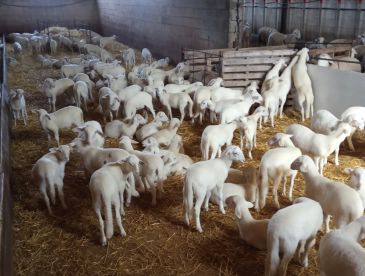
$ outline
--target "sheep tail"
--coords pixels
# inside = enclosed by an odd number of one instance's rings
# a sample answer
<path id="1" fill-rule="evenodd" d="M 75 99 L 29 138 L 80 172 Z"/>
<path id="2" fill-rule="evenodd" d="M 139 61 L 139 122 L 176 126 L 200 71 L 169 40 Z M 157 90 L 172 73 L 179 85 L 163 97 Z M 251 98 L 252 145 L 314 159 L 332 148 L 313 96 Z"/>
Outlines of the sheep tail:
<path id="1" fill-rule="evenodd" d="M 104 199 L 105 215 L 106 234 L 107 239 L 110 239 L 113 235 L 113 230 L 114 232 L 113 225 L 112 208 L 111 200 L 110 202 L 108 202 L 106 201 L 104 197 Z"/>
<path id="2" fill-rule="evenodd" d="M 267 240 L 267 253 L 265 269 L 265 276 L 272 275 L 276 275 L 277 267 L 278 269 L 280 262 L 279 249 L 279 238 L 273 235 L 268 231 Z"/>
<path id="3" fill-rule="evenodd" d="M 184 212 L 185 222 L 188 226 L 190 223 L 190 219 L 192 218 L 193 206 L 193 194 L 192 183 L 189 183 L 191 182 L 187 180 L 188 174 L 185 174 L 184 184 L 183 189 L 183 204 Z"/>

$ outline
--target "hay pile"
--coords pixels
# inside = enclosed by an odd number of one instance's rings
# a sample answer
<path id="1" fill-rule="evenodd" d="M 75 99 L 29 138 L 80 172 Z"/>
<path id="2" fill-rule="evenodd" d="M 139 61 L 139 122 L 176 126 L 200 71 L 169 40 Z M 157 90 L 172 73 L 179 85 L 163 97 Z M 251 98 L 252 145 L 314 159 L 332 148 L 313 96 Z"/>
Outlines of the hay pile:
<path id="1" fill-rule="evenodd" d="M 14 195 L 14 205 L 15 267 L 17 275 L 40 275 L 53 274 L 76 275 L 174 275 L 178 274 L 191 275 L 263 275 L 266 252 L 259 251 L 240 241 L 232 210 L 227 210 L 227 215 L 219 214 L 217 206 L 211 206 L 208 213 L 203 211 L 201 216 L 204 233 L 200 234 L 184 226 L 182 212 L 182 178 L 177 176 L 171 177 L 164 184 L 166 192 L 158 202 L 157 207 L 150 207 L 150 194 L 144 194 L 139 198 L 133 200 L 131 207 L 126 208 L 126 215 L 123 221 L 127 234 L 125 239 L 117 235 L 112 238 L 106 247 L 100 247 L 98 224 L 92 208 L 87 181 L 82 173 L 78 158 L 73 155 L 66 168 L 65 189 L 66 202 L 69 208 L 66 212 L 57 204 L 54 209 L 56 217 L 49 216 L 37 187 L 30 182 L 31 168 L 35 161 L 47 152 L 47 140 L 40 128 L 36 116 L 29 112 L 30 118 L 29 125 L 25 128 L 20 122 L 18 127 L 12 130 L 12 184 Z M 42 69 L 31 57 L 25 57 L 21 67 L 11 69 L 9 73 L 9 83 L 11 88 L 22 88 L 27 92 L 26 97 L 29 111 L 33 108 L 47 107 L 47 102 L 40 92 L 38 85 L 47 77 L 59 77 L 59 70 Z M 365 141 L 357 139 L 354 146 L 359 150 L 355 153 L 341 148 L 340 167 L 334 167 L 332 156 L 325 170 L 325 175 L 338 180 L 346 180 L 347 176 L 341 171 L 347 166 L 364 166 Z M 300 121 L 297 114 L 287 111 L 288 117 L 277 121 L 276 128 L 264 127 L 257 135 L 258 146 L 253 152 L 254 160 L 249 160 L 242 166 L 251 165 L 258 167 L 261 157 L 267 149 L 266 140 L 278 131 L 283 131 L 289 124 Z M 196 161 L 200 159 L 200 137 L 203 127 L 184 122 L 178 133 L 183 137 L 186 153 Z M 305 269 L 293 262 L 289 266 L 288 275 L 319 275 L 315 259 L 319 240 L 310 255 L 309 268 Z M 269 198 L 267 206 L 261 214 L 252 213 L 255 218 L 269 218 L 275 211 Z M 303 196 L 303 178 L 298 175 L 293 197 Z M 73 137 L 72 132 L 66 131 L 61 134 L 61 143 L 69 142 Z M 282 207 L 290 204 L 286 198 L 280 197 Z M 96 119 L 94 114 L 85 119 Z M 239 144 L 238 135 L 233 142 Z"/>

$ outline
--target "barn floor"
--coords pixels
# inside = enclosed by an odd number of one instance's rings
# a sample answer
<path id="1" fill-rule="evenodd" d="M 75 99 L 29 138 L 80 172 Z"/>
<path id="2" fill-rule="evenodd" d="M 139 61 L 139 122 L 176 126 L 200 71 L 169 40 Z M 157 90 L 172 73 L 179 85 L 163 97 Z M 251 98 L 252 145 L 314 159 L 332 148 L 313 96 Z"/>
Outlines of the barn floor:
<path id="1" fill-rule="evenodd" d="M 57 204 L 55 208 L 56 217 L 49 216 L 37 186 L 31 182 L 31 169 L 36 160 L 48 151 L 46 136 L 41 130 L 35 115 L 30 112 L 32 108 L 47 108 L 47 101 L 40 91 L 39 86 L 46 77 L 59 77 L 59 70 L 43 69 L 30 57 L 25 57 L 21 66 L 9 70 L 9 88 L 21 88 L 25 89 L 30 119 L 28 127 L 19 122 L 17 127 L 12 129 L 12 183 L 14 199 L 14 235 L 15 241 L 14 254 L 15 270 L 17 275 L 46 275 L 50 274 L 75 275 L 213 275 L 263 275 L 266 252 L 259 251 L 240 241 L 232 210 L 228 210 L 227 215 L 219 214 L 217 206 L 211 206 L 208 213 L 203 211 L 201 216 L 204 233 L 200 234 L 193 229 L 184 226 L 182 212 L 182 178 L 177 176 L 169 177 L 165 184 L 165 193 L 156 206 L 151 208 L 149 193 L 133 200 L 131 207 L 126 208 L 126 215 L 123 223 L 127 233 L 126 239 L 115 234 L 106 247 L 100 247 L 98 224 L 92 208 L 87 182 L 75 153 L 66 167 L 64 186 L 66 201 L 69 208 L 65 211 Z M 325 170 L 325 175 L 343 181 L 348 177 L 341 171 L 348 166 L 365 166 L 365 149 L 359 138 L 354 142 L 358 152 L 353 153 L 345 148 L 341 149 L 340 166 L 334 167 L 332 156 Z M 247 160 L 241 167 L 248 165 L 258 166 L 262 155 L 268 148 L 266 144 L 267 138 L 279 131 L 284 131 L 289 124 L 299 122 L 299 115 L 287 110 L 285 118 L 277 121 L 277 127 L 273 128 L 265 126 L 262 131 L 258 130 L 258 148 L 253 151 L 254 160 Z M 183 137 L 186 152 L 196 161 L 200 159 L 200 137 L 203 127 L 192 126 L 187 120 L 177 132 Z M 309 269 L 305 269 L 291 261 L 288 271 L 288 275 L 319 275 L 316 260 L 317 243 L 310 255 Z M 270 198 L 267 206 L 261 214 L 252 211 L 254 218 L 270 218 L 275 211 Z M 295 198 L 303 194 L 303 178 L 298 176 L 294 192 Z M 69 131 L 64 131 L 61 135 L 62 143 L 69 143 L 74 135 Z M 290 204 L 286 198 L 280 197 L 280 202 L 284 207 Z M 87 114 L 86 119 L 96 118 L 94 114 Z M 233 143 L 238 144 L 237 135 Z"/>

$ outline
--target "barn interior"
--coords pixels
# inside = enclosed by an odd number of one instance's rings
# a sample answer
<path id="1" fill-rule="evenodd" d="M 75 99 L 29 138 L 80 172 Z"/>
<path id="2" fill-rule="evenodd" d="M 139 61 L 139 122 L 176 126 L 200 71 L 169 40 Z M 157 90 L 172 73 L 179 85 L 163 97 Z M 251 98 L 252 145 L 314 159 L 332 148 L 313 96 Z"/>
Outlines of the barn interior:
<path id="1" fill-rule="evenodd" d="M 324 222 L 302 245 L 293 235 L 310 228 L 310 223 L 303 224 L 304 218 L 297 219 L 295 225 L 288 223 L 282 236 L 294 244 L 297 257 L 291 256 L 286 275 L 320 275 L 326 271 L 326 261 L 338 265 L 325 275 L 363 275 L 365 250 L 365 221 L 364 217 L 365 189 L 360 170 L 365 166 L 365 139 L 363 133 L 365 121 L 364 71 L 365 51 L 365 1 L 358 0 L 95 0 L 1 0 L 0 5 L 1 54 L 0 135 L 0 275 L 285 275 L 280 264 L 279 271 L 267 271 L 271 246 L 269 238 L 275 226 L 271 218 L 279 218 L 283 211 L 304 203 L 293 201 L 301 196 L 311 198 L 310 203 L 331 217 L 330 232 L 326 234 Z M 98 172 L 127 160 L 104 158 L 99 166 L 88 170 L 86 163 L 97 159 L 96 155 L 89 160 L 83 152 L 88 136 L 84 122 L 95 121 L 101 125 L 102 149 L 122 148 L 125 134 L 138 141 L 128 153 L 140 159 L 140 177 L 150 155 L 164 163 L 163 178 L 154 171 L 151 188 L 134 173 L 137 194 L 127 203 L 128 193 L 134 189 L 130 177 L 121 171 L 124 194 L 113 193 L 124 207 L 125 213 L 114 205 L 112 216 L 114 234 L 108 235 L 108 217 L 105 198 L 101 201 L 101 217 L 97 214 L 93 186 Z M 334 190 L 345 189 L 354 199 L 350 200 L 338 192 L 338 198 L 310 195 L 307 173 L 298 168 L 291 200 L 288 194 L 292 160 L 285 154 L 276 159 L 286 160 L 287 171 L 270 176 L 266 205 L 259 208 L 264 182 L 264 160 L 275 147 L 269 143 L 277 133 L 293 134 L 290 140 L 302 155 L 310 155 L 316 163 L 316 148 L 323 156 L 323 177 L 316 171 L 316 179 L 328 179 Z M 56 162 L 67 164 L 58 168 L 67 209 L 63 208 L 58 188 L 55 203 L 50 195 L 52 214 L 48 209 L 43 192 L 39 167 L 45 155 L 61 150 L 60 144 L 72 151 Z M 155 113 L 164 112 L 171 121 L 158 126 L 151 136 L 163 140 L 155 153 L 134 132 L 136 118 L 147 120 L 137 125 L 138 129 L 156 119 L 150 108 L 142 104 L 130 117 L 127 110 L 134 106 L 125 87 L 137 87 L 135 98 L 146 95 Z M 205 157 L 204 140 L 210 127 L 236 124 L 230 136 L 218 146 L 224 157 L 228 150 L 242 151 L 244 158 L 236 159 L 229 167 L 215 169 L 209 162 L 224 158 L 212 153 Z M 192 208 L 190 226 L 186 222 L 188 177 L 199 164 L 206 164 L 210 173 L 199 172 L 202 183 L 196 185 L 213 185 L 206 197 L 209 209 L 201 208 L 200 217 L 203 232 L 196 224 L 197 210 Z M 81 111 L 82 124 L 75 123 L 60 130 L 59 146 L 54 138 L 55 132 L 46 124 L 39 110 L 43 109 L 47 116 L 70 106 Z M 347 254 L 325 253 L 324 243 L 341 229 L 362 226 L 358 237 L 346 245 L 333 242 L 339 252 L 357 250 L 350 267 L 341 263 Z M 226 183 L 236 183 L 247 207 L 246 217 L 239 214 L 234 198 L 223 194 L 225 214 L 219 207 L 219 187 L 227 187 Z M 342 206 L 342 200 L 351 202 L 351 209 L 359 202 L 361 214 L 352 216 L 341 226 L 335 212 L 325 210 L 325 204 Z M 47 79 L 67 80 L 73 84 L 53 97 L 46 86 Z M 230 120 L 232 106 L 246 101 L 251 92 L 257 92 L 262 100 L 250 101 L 247 112 L 239 108 L 239 115 Z M 173 119 L 162 96 L 175 93 L 192 103 L 181 108 L 171 101 Z M 258 238 L 265 248 L 260 248 L 252 241 L 261 231 L 239 229 L 248 223 L 264 224 L 264 235 Z M 168 162 L 177 163 L 177 155 L 190 163 L 174 173 L 167 171 Z M 106 132 L 112 121 L 126 128 L 114 136 Z M 19 97 L 25 100 L 27 118 L 21 117 L 23 109 L 15 110 L 15 100 Z M 297 138 L 289 129 L 294 125 L 313 130 L 313 136 L 300 131 Z M 115 96 L 119 108 L 105 107 L 104 92 L 108 93 L 107 100 Z M 78 85 L 87 87 L 87 97 L 77 100 Z M 249 120 L 254 123 L 256 140 L 250 140 Z M 203 179 L 224 177 L 224 181 L 215 185 Z M 194 186 L 192 196 L 196 205 L 200 186 Z M 263 110 L 262 123 L 253 118 L 258 110 Z M 327 145 L 327 136 L 336 141 L 322 154 Z M 177 151 L 167 153 L 173 143 L 180 145 Z M 118 226 L 118 214 L 121 218 L 126 237 Z M 209 138 L 217 140 L 224 131 L 220 130 Z M 215 111 L 218 101 L 225 105 L 221 112 Z M 339 147 L 339 165 L 332 153 Z M 287 249 L 279 248 L 278 257 L 282 259 Z M 280 207 L 274 201 L 275 184 L 278 195 Z M 153 203 L 153 191 L 157 188 L 157 204 Z M 307 264 L 299 258 L 308 253 Z M 205 91 L 209 91 L 207 98 L 198 99 Z M 283 100 L 276 95 L 286 89 Z M 106 230 L 107 241 L 103 241 L 103 226 Z M 52 193 L 48 179 L 46 193 Z M 185 119 L 180 121 L 181 112 L 185 109 Z M 48 177 L 51 173 L 49 168 L 42 173 Z M 88 81 L 75 79 L 85 75 Z M 246 138 L 241 146 L 241 132 Z M 289 84 L 283 88 L 277 89 L 284 82 Z M 280 107 L 284 109 L 283 116 L 279 116 Z M 342 134 L 336 133 L 346 124 Z M 248 149 L 253 146 L 251 159 Z M 64 113 L 74 120 L 76 116 Z M 253 194 L 249 200 L 249 188 Z"/>

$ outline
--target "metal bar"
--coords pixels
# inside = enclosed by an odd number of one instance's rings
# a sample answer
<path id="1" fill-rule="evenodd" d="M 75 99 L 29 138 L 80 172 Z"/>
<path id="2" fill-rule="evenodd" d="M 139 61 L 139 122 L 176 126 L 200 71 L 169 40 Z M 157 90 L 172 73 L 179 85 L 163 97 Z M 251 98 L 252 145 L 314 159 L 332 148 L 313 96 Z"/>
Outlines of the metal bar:
<path id="1" fill-rule="evenodd" d="M 252 32 L 255 32 L 255 0 L 253 0 L 252 16 Z"/>
<path id="2" fill-rule="evenodd" d="M 341 19 L 341 12 L 340 8 L 341 6 L 341 2 L 337 2 L 337 22 L 336 37 L 339 37 L 340 33 Z"/>
<path id="3" fill-rule="evenodd" d="M 303 35 L 303 37 L 306 31 L 306 17 L 307 13 L 306 6 L 306 1 L 304 1 L 303 4 L 304 7 L 303 12 L 302 28 Z"/>
<path id="4" fill-rule="evenodd" d="M 322 34 L 322 18 L 323 12 L 322 7 L 323 3 L 321 1 L 320 4 L 320 8 L 319 23 L 319 36 L 323 35 Z"/>
<path id="5" fill-rule="evenodd" d="M 266 0 L 264 0 L 263 15 L 264 19 L 263 17 L 264 22 L 262 23 L 264 23 L 263 26 L 266 26 Z"/>

